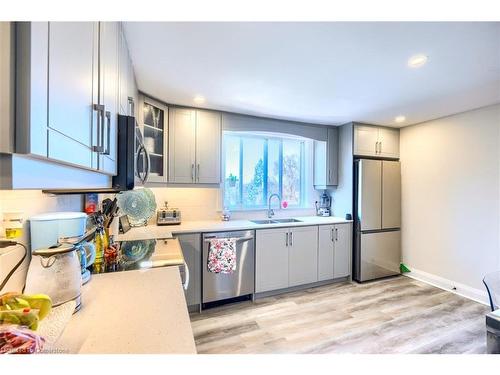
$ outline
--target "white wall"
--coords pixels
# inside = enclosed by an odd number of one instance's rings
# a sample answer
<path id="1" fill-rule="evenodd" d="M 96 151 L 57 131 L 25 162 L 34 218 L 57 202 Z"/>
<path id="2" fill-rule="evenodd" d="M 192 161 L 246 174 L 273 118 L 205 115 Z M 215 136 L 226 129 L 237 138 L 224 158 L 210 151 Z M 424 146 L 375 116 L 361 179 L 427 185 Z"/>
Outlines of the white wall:
<path id="1" fill-rule="evenodd" d="M 485 273 L 500 269 L 500 221 L 500 105 L 495 105 L 404 128 L 401 132 L 402 194 L 402 238 L 403 260 L 418 276 L 450 289 L 455 286 L 458 292 L 483 301 L 486 295 L 481 281 Z"/>

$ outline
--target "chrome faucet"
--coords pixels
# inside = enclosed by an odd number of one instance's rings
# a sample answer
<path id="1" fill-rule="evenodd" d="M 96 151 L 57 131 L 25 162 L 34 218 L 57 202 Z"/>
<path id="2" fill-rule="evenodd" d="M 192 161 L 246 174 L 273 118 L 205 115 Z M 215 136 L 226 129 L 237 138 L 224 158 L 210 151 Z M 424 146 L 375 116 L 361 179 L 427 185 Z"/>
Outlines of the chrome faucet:
<path id="1" fill-rule="evenodd" d="M 267 215 L 270 220 L 274 215 L 274 211 L 275 210 L 271 209 L 271 201 L 273 197 L 277 197 L 279 201 L 279 206 L 281 209 L 281 197 L 276 193 L 274 193 L 270 195 L 268 199 L 268 208 Z"/>

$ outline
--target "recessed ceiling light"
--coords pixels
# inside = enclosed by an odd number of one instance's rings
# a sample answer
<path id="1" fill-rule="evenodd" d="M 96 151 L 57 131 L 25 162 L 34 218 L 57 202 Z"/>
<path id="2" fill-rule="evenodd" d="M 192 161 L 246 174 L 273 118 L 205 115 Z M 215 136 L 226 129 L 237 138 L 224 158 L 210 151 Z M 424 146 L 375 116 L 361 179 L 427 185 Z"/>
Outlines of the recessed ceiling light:
<path id="1" fill-rule="evenodd" d="M 193 98 L 195 99 L 193 99 L 196 104 L 203 104 L 205 102 L 205 98 L 202 96 L 198 95 Z"/>
<path id="2" fill-rule="evenodd" d="M 395 118 L 395 122 L 398 123 L 402 123 L 406 121 L 406 117 L 401 115 L 396 117 Z"/>
<path id="3" fill-rule="evenodd" d="M 425 65 L 428 60 L 428 56 L 427 56 L 423 54 L 417 54 L 419 55 L 415 55 L 409 58 L 408 62 L 408 66 L 412 68 L 418 68 L 424 65 Z"/>

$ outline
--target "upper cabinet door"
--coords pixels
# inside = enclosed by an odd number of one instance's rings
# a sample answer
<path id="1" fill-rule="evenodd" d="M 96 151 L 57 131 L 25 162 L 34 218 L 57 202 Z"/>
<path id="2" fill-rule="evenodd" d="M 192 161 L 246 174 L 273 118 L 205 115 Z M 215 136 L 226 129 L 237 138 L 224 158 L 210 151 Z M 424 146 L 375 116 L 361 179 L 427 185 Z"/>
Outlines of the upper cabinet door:
<path id="1" fill-rule="evenodd" d="M 99 99 L 100 104 L 104 105 L 105 120 L 103 126 L 104 130 L 102 135 L 104 146 L 103 152 L 100 156 L 99 165 L 99 170 L 110 174 L 115 175 L 117 170 L 117 131 L 118 109 L 119 105 L 118 100 L 118 64 L 119 42 L 119 31 L 117 22 L 100 22 L 100 73 L 99 84 L 100 86 Z"/>
<path id="2" fill-rule="evenodd" d="M 379 143 L 379 156 L 394 158 L 399 158 L 399 141 L 400 133 L 399 129 L 379 128 L 378 139 Z"/>
<path id="3" fill-rule="evenodd" d="M 316 189 L 324 189 L 330 186 L 334 186 L 338 185 L 338 129 L 332 127 L 327 129 L 327 141 L 314 141 L 314 172 L 313 183 Z"/>
<path id="4" fill-rule="evenodd" d="M 217 112 L 196 110 L 196 183 L 202 183 L 213 184 L 220 183 L 221 145 L 221 114 Z"/>
<path id="5" fill-rule="evenodd" d="M 149 176 L 148 181 L 153 182 L 167 182 L 167 151 L 168 127 L 167 123 L 168 113 L 168 108 L 161 103 L 152 99 L 144 97 L 141 104 L 139 125 L 143 133 L 143 142 L 149 156 Z"/>
<path id="6" fill-rule="evenodd" d="M 176 183 L 195 183 L 196 178 L 195 173 L 196 166 L 195 151 L 196 144 L 195 140 L 196 128 L 196 111 L 191 109 L 175 108 L 170 109 L 169 122 L 169 182 Z"/>
<path id="7" fill-rule="evenodd" d="M 354 125 L 354 154 L 362 156 L 378 156 L 378 128 L 370 126 Z"/>
<path id="8" fill-rule="evenodd" d="M 327 168 L 326 172 L 327 176 L 327 185 L 332 186 L 338 185 L 338 132 L 338 128 L 328 128 L 327 135 L 328 133 L 327 152 Z"/>
<path id="9" fill-rule="evenodd" d="M 92 159 L 93 134 L 96 118 L 93 104 L 97 102 L 97 80 L 98 68 L 97 64 L 98 52 L 98 24 L 94 22 L 50 22 L 49 27 L 49 43 L 48 102 L 48 125 L 49 129 L 48 144 L 48 157 L 87 168 L 97 168 Z"/>

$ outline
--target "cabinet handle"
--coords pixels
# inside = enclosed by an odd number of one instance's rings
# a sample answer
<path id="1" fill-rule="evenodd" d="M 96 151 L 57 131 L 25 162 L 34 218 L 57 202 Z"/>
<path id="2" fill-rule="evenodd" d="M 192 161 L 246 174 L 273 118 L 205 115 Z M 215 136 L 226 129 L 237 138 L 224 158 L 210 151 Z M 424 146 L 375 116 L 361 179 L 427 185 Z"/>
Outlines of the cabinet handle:
<path id="1" fill-rule="evenodd" d="M 290 246 L 293 246 L 293 232 L 290 232 Z"/>
<path id="2" fill-rule="evenodd" d="M 106 145 L 106 149 L 104 150 L 103 155 L 110 155 L 110 143 L 111 119 L 111 115 L 110 111 L 106 111 L 105 114 L 106 118 L 107 130 L 106 134 L 107 138 Z"/>
<path id="3" fill-rule="evenodd" d="M 103 142 L 103 133 L 104 113 L 105 109 L 104 105 L 96 104 L 93 105 L 93 110 L 98 112 L 97 119 L 97 145 L 93 145 L 91 150 L 98 153 L 102 153 L 104 151 Z"/>
<path id="4" fill-rule="evenodd" d="M 338 241 L 338 228 L 335 228 L 335 241 Z"/>
<path id="5" fill-rule="evenodd" d="M 199 182 L 200 178 L 200 164 L 197 164 L 197 170 L 196 174 L 197 182 Z"/>
<path id="6" fill-rule="evenodd" d="M 333 243 L 334 239 L 334 236 L 333 231 L 334 233 L 334 228 L 331 229 L 330 238 Z"/>
<path id="7" fill-rule="evenodd" d="M 289 234 L 287 231 L 286 236 L 286 247 L 290 246 L 289 245 Z"/>
<path id="8" fill-rule="evenodd" d="M 381 154 L 382 150 L 382 142 L 379 142 L 379 154 Z"/>
<path id="9" fill-rule="evenodd" d="M 192 164 L 191 169 L 191 175 L 192 181 L 193 183 L 195 178 L 194 176 L 195 172 L 194 171 L 195 166 L 196 165 Z"/>

